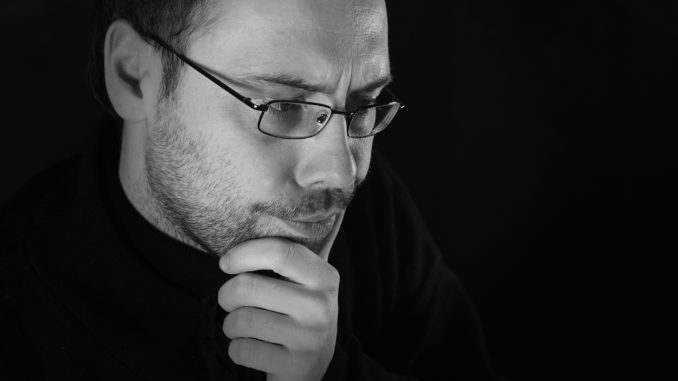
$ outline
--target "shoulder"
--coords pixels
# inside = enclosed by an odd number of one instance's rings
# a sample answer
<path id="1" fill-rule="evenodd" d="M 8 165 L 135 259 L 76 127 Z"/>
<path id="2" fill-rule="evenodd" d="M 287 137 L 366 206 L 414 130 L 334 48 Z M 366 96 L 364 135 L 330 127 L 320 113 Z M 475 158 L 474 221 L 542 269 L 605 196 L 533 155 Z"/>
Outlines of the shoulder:
<path id="1" fill-rule="evenodd" d="M 40 238 L 32 234 L 32 229 L 47 217 L 58 215 L 69 208 L 75 197 L 80 159 L 80 155 L 73 155 L 64 159 L 41 172 L 29 181 L 7 202 L 0 206 L 0 276 L 4 276 L 13 266 L 25 250 L 25 244 L 28 240 Z"/>
<path id="2" fill-rule="evenodd" d="M 27 345 L 20 331 L 33 319 L 32 315 L 41 315 L 36 311 L 42 311 L 50 303 L 32 263 L 29 255 L 31 244 L 43 238 L 44 225 L 58 223 L 60 216 L 71 207 L 77 183 L 79 156 L 71 156 L 43 171 L 26 183 L 18 193 L 6 203 L 0 206 L 0 311 L 0 341 L 10 342 L 16 344 Z M 5 358 L 9 355 L 0 350 L 0 357 Z"/>
<path id="3" fill-rule="evenodd" d="M 55 359 L 60 355 L 53 349 L 51 332 L 63 334 L 57 320 L 66 315 L 62 307 L 49 288 L 43 281 L 35 267 L 30 255 L 32 243 L 42 239 L 42 227 L 59 220 L 64 211 L 70 207 L 77 181 L 78 157 L 74 156 L 62 161 L 39 174 L 23 186 L 21 190 L 8 202 L 0 206 L 0 341 L 5 345 L 0 345 L 0 379 L 43 379 L 45 375 L 41 374 L 44 357 L 39 353 L 43 350 L 50 350 Z"/>
<path id="4" fill-rule="evenodd" d="M 119 121 L 109 118 L 105 118 L 89 128 L 83 137 L 78 149 L 74 152 L 65 155 L 53 164 L 47 167 L 34 176 L 8 201 L 0 205 L 0 256 L 9 249 L 10 245 L 19 245 L 27 239 L 32 239 L 31 234 L 33 228 L 46 225 L 47 221 L 52 224 L 58 223 L 60 218 L 73 208 L 85 194 L 97 189 L 84 187 L 87 180 L 97 177 L 99 172 L 99 162 L 103 154 L 102 149 L 104 138 L 113 139 L 104 133 L 114 134 L 120 127 Z"/>

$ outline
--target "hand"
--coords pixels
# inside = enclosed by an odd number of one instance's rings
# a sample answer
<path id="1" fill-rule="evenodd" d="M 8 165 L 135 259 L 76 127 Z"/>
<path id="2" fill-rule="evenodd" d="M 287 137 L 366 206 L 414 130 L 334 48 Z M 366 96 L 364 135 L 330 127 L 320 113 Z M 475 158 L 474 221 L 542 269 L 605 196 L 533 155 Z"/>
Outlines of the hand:
<path id="1" fill-rule="evenodd" d="M 224 334 L 231 339 L 228 354 L 235 363 L 268 373 L 267 380 L 286 381 L 321 380 L 334 354 L 337 330 L 339 275 L 336 269 L 327 262 L 329 252 L 341 222 L 340 218 L 319 256 L 301 244 L 278 238 L 265 238 L 248 241 L 235 247 L 220 259 L 220 268 L 228 274 L 239 274 L 228 281 L 219 289 L 218 300 L 220 306 L 228 312 L 223 325 Z M 259 270 L 271 270 L 287 279 L 276 279 L 251 272 Z"/>

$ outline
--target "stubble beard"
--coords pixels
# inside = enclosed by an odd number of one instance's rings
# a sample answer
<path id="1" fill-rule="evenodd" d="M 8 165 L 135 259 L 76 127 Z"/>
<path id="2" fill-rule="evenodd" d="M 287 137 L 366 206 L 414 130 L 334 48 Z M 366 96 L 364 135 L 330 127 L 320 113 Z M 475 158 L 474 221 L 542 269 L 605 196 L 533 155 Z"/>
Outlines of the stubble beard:
<path id="1" fill-rule="evenodd" d="M 148 188 L 156 210 L 156 219 L 161 221 L 166 233 L 183 242 L 216 256 L 221 256 L 240 243 L 256 238 L 281 236 L 261 223 L 271 216 L 290 219 L 332 209 L 345 210 L 352 198 L 359 183 L 347 190 L 329 189 L 309 193 L 294 202 L 279 200 L 264 202 L 254 202 L 245 197 L 246 192 L 236 183 L 237 170 L 229 160 L 210 156 L 205 143 L 188 135 L 186 128 L 173 110 L 177 108 L 168 100 L 158 109 L 162 113 L 152 130 L 145 154 L 145 168 Z M 284 237 L 306 246 L 314 252 L 319 253 L 326 240 Z"/>

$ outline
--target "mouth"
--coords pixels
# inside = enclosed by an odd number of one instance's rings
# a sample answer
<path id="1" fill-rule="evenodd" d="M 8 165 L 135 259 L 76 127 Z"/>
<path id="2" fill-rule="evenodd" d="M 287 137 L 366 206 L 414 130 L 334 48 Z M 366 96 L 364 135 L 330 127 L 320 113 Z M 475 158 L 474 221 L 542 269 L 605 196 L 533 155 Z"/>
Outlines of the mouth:
<path id="1" fill-rule="evenodd" d="M 300 236 L 305 238 L 314 240 L 326 238 L 331 232 L 337 220 L 337 214 L 330 214 L 332 215 L 314 216 L 297 220 L 285 219 L 279 219 L 288 231 L 292 232 L 293 236 Z"/>

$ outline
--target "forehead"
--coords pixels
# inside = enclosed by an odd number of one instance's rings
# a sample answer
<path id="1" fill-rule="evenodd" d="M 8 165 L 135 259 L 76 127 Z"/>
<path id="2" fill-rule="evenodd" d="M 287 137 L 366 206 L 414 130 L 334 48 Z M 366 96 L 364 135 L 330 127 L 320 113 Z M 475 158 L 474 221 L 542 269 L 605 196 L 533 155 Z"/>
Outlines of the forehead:
<path id="1" fill-rule="evenodd" d="M 196 39 L 196 48 L 211 56 L 218 67 L 229 73 L 234 71 L 253 72 L 269 71 L 274 68 L 290 71 L 303 71 L 304 76 L 319 81 L 331 81 L 349 73 L 353 80 L 365 81 L 389 74 L 387 21 L 384 0 L 242 0 L 216 1 L 212 2 L 212 18 L 203 35 Z"/>

